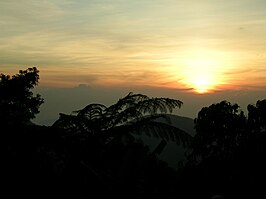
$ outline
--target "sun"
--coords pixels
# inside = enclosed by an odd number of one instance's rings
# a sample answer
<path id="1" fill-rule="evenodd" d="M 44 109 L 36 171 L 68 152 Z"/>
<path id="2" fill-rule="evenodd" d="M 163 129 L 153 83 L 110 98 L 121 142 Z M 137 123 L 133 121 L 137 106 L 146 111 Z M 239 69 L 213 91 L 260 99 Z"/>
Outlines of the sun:
<path id="1" fill-rule="evenodd" d="M 193 89 L 193 91 L 199 94 L 202 94 L 209 93 L 215 90 L 219 84 L 218 75 L 211 71 L 212 72 L 204 70 L 203 70 L 195 73 L 191 73 L 191 75 L 185 79 L 185 81 L 186 85 Z"/>
<path id="2" fill-rule="evenodd" d="M 228 88 L 229 83 L 230 79 L 227 74 L 233 67 L 234 63 L 232 55 L 230 53 L 214 49 L 200 48 L 195 47 L 186 49 L 183 53 L 179 54 L 174 54 L 176 55 L 167 59 L 167 64 L 171 65 L 165 70 L 170 74 L 171 82 L 171 87 L 177 87 L 176 82 L 176 78 L 178 78 L 178 87 L 183 86 L 181 87 L 187 89 L 191 92 L 199 94 L 204 94 L 216 92 L 216 91 Z"/>
<path id="3" fill-rule="evenodd" d="M 193 81 L 194 87 L 195 92 L 203 94 L 204 93 L 205 93 L 209 92 L 212 86 L 212 84 L 208 78 L 204 77 L 200 77 L 196 78 L 194 82 Z"/>
<path id="4" fill-rule="evenodd" d="M 225 64 L 222 57 L 212 52 L 204 51 L 198 52 L 192 52 L 187 56 L 183 58 L 181 71 L 182 79 L 182 83 L 187 87 L 192 88 L 195 93 L 202 94 L 209 93 L 215 90 L 220 85 L 224 83 L 223 75 Z"/>

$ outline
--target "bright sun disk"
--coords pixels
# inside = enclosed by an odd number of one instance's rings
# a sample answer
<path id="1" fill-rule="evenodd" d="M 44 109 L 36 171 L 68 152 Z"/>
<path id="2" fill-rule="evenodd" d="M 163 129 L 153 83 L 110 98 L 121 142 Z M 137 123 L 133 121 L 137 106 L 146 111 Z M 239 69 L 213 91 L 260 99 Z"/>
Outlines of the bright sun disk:
<path id="1" fill-rule="evenodd" d="M 223 79 L 223 73 L 226 68 L 225 60 L 225 56 L 222 56 L 221 54 L 214 51 L 206 51 L 193 51 L 188 53 L 187 57 L 184 57 L 181 63 L 184 68 L 181 68 L 181 72 L 183 79 L 182 81 L 186 87 L 193 88 L 193 91 L 200 94 L 208 93 L 212 91 L 224 82 Z"/>
<path id="2" fill-rule="evenodd" d="M 205 93 L 209 91 L 212 84 L 208 79 L 203 78 L 199 77 L 200 78 L 195 79 L 194 83 L 195 87 L 196 88 L 194 88 L 197 93 Z"/>

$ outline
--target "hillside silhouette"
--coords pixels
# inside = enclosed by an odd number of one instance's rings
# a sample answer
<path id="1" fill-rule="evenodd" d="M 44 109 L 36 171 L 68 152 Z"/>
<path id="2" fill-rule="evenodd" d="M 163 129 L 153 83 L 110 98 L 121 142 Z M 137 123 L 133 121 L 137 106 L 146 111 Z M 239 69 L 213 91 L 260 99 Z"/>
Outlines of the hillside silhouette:
<path id="1" fill-rule="evenodd" d="M 201 109 L 195 120 L 171 114 L 173 110 L 181 107 L 183 103 L 179 100 L 166 98 L 155 98 L 140 94 L 131 93 L 121 98 L 114 104 L 107 106 L 100 104 L 90 104 L 79 110 L 75 110 L 70 114 L 59 113 L 59 119 L 50 126 L 35 125 L 31 121 L 39 111 L 40 106 L 44 101 L 39 94 L 33 96 L 32 89 L 38 85 L 39 75 L 37 68 L 29 68 L 11 77 L 3 74 L 0 75 L 0 110 L 2 165 L 1 171 L 3 194 L 7 198 L 25 197 L 30 198 L 75 198 L 108 197 L 137 199 L 142 198 L 212 198 L 216 196 L 222 198 L 239 198 L 243 197 L 256 198 L 265 196 L 264 185 L 266 163 L 266 99 L 258 100 L 256 104 L 248 104 L 248 115 L 244 115 L 239 106 L 224 100 Z M 163 155 L 170 153 L 166 147 L 177 146 L 176 150 L 186 149 L 176 153 L 177 167 L 172 166 Z M 152 146 L 146 141 L 150 138 L 158 141 Z"/>

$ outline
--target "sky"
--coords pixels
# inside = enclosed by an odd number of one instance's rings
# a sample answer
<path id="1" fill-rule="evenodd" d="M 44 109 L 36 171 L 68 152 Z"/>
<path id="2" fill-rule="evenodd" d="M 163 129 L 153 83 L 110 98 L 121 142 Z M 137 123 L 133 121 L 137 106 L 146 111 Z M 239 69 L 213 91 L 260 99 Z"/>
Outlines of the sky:
<path id="1" fill-rule="evenodd" d="M 41 79 L 37 91 L 41 93 L 46 100 L 39 117 L 42 122 L 56 111 L 64 112 L 95 100 L 109 104 L 131 91 L 142 92 L 151 96 L 172 97 L 184 100 L 184 106 L 180 114 L 191 117 L 195 116 L 200 107 L 224 99 L 231 100 L 244 106 L 248 103 L 255 103 L 257 99 L 266 98 L 265 90 L 266 82 L 266 4 L 264 0 L 157 0 L 22 0 L 0 0 L 0 73 L 9 74 L 16 74 L 20 69 L 35 66 L 40 70 Z M 59 106 L 55 96 L 62 100 Z M 60 109 L 51 107 L 64 107 Z"/>

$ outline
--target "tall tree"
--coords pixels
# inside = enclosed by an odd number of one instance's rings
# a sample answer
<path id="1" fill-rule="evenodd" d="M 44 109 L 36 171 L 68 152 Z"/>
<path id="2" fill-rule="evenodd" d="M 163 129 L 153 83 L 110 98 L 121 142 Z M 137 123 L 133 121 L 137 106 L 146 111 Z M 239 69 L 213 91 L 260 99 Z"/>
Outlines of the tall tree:
<path id="1" fill-rule="evenodd" d="M 20 70 L 18 74 L 11 76 L 3 74 L 0 75 L 0 123 L 6 124 L 21 123 L 26 123 L 33 119 L 38 112 L 39 114 L 39 108 L 43 101 L 43 100 L 39 94 L 34 96 L 32 89 L 38 84 L 39 78 L 39 72 L 36 67 L 32 67 L 34 68 L 29 68 L 25 70 Z"/>
<path id="2" fill-rule="evenodd" d="M 200 155 L 203 159 L 210 158 L 216 158 L 221 159 L 228 158 L 240 143 L 245 135 L 246 129 L 246 118 L 243 112 L 239 108 L 238 104 L 232 104 L 226 101 L 222 101 L 216 104 L 212 104 L 211 106 L 202 108 L 195 120 L 195 124 L 196 134 L 193 142 L 194 152 L 195 154 Z"/>

